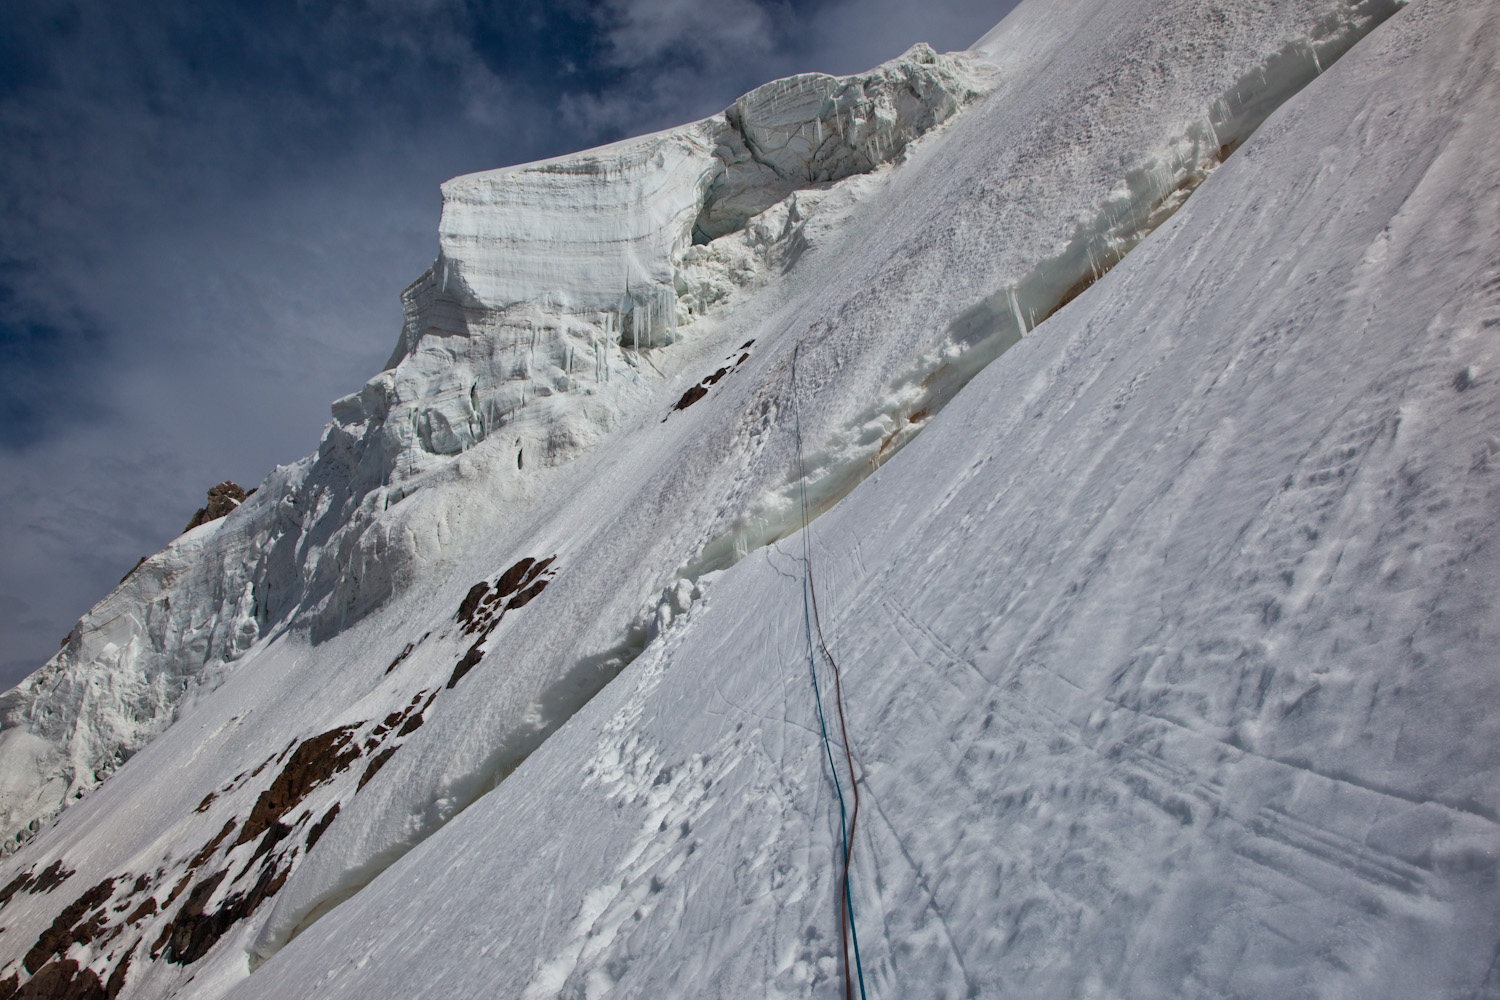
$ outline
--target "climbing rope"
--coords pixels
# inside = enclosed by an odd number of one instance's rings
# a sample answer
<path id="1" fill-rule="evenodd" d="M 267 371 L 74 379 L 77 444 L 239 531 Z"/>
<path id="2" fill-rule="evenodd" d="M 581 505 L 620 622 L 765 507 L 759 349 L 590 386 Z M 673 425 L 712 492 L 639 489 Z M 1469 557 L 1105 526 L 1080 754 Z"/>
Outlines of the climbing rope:
<path id="1" fill-rule="evenodd" d="M 845 974 L 846 1000 L 853 1000 L 853 980 L 850 976 L 850 939 L 853 944 L 854 969 L 857 976 L 861 1000 L 865 1000 L 865 990 L 850 879 L 851 852 L 859 811 L 859 791 L 848 737 L 842 698 L 840 670 L 824 639 L 812 570 L 809 536 L 806 485 L 800 417 L 796 387 L 796 364 L 800 347 L 794 347 L 792 362 L 792 395 L 801 503 L 804 576 L 803 598 L 811 677 L 824 749 L 839 802 L 842 843 L 841 906 L 841 944 Z M 836 705 L 851 789 L 853 812 L 847 812 L 844 794 L 833 755 L 816 667 L 816 653 L 819 649 L 832 669 L 835 682 Z M 814 629 L 818 637 L 814 646 Z"/>

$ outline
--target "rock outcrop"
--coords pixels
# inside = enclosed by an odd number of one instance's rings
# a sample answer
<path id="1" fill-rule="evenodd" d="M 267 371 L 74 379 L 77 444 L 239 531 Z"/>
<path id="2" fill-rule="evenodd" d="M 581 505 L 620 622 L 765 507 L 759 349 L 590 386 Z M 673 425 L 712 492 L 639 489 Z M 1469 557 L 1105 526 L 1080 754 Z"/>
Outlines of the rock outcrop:
<path id="1" fill-rule="evenodd" d="M 234 482 L 226 480 L 208 490 L 206 506 L 198 509 L 184 530 L 189 531 L 203 524 L 223 517 L 238 507 L 254 490 L 247 491 Z"/>

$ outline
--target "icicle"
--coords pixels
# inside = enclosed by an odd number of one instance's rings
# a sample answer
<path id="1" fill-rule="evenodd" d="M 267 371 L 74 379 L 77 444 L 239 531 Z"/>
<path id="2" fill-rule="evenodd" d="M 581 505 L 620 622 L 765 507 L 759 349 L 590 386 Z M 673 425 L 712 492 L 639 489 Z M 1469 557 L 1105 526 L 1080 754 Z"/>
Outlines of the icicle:
<path id="1" fill-rule="evenodd" d="M 1007 292 L 1012 311 L 1020 333 L 1024 335 L 1029 332 L 1025 324 L 1018 302 L 1014 287 Z"/>

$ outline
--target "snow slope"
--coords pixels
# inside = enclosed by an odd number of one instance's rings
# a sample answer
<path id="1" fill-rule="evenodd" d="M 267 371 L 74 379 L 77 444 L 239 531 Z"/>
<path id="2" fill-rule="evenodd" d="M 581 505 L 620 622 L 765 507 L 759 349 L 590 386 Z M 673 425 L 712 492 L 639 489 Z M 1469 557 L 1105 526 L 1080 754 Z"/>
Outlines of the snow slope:
<path id="1" fill-rule="evenodd" d="M 1497 866 L 1497 615 L 1500 395 L 1494 391 L 1500 306 L 1496 10 L 1474 2 L 1417 5 L 1277 115 L 1141 252 L 970 385 L 917 442 L 810 529 L 830 642 L 839 657 L 867 806 L 854 871 L 865 970 L 873 995 L 1466 997 L 1500 995 Z M 809 691 L 799 543 L 791 538 L 746 559 L 715 583 L 706 600 L 491 794 L 261 968 L 234 996 L 685 996 L 834 995 L 836 819 Z"/>
<path id="2" fill-rule="evenodd" d="M 918 123 L 846 174 L 756 173 L 729 148 L 690 183 L 635 174 L 619 224 L 655 189 L 669 208 L 621 244 L 670 269 L 603 291 L 510 301 L 551 279 L 503 269 L 503 245 L 527 232 L 475 207 L 525 174 L 598 178 L 665 142 L 691 161 L 705 125 L 447 187 L 443 259 L 407 293 L 409 322 L 390 369 L 336 408 L 320 454 L 276 474 L 238 511 L 176 544 L 203 546 L 179 573 L 157 556 L 140 595 L 178 623 L 152 633 L 123 596 L 111 675 L 97 608 L 24 707 L 36 719 L 100 677 L 184 664 L 151 724 L 162 734 L 20 851 L 4 898 L 3 975 L 112 980 L 124 996 L 293 995 L 832 995 L 837 977 L 831 789 L 813 735 L 802 599 L 794 407 L 804 444 L 817 576 L 866 784 L 853 885 L 874 992 L 1098 995 L 1471 995 L 1495 954 L 1491 640 L 1496 409 L 1485 330 L 1496 312 L 1493 27 L 1485 5 L 1422 3 L 1397 17 L 1245 141 L 1263 118 L 1395 8 L 1324 0 L 1241 7 L 1076 1 L 1025 5 L 962 58 L 916 51 L 859 81 L 871 120 Z M 814 140 L 852 83 L 797 77 L 756 93 Z M 926 94 L 905 116 L 878 114 L 881 93 Z M 722 120 L 754 139 L 748 98 Z M 760 179 L 735 188 L 736 163 Z"/>

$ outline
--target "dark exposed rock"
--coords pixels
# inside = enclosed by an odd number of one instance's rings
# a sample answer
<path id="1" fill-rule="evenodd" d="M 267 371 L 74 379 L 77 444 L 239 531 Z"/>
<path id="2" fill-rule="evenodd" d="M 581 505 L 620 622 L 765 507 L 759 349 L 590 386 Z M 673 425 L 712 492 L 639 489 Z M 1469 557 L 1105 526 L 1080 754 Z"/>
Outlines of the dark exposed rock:
<path id="1" fill-rule="evenodd" d="M 462 602 L 456 616 L 456 620 L 467 625 L 471 620 L 481 601 L 489 589 L 489 582 L 481 581 L 472 587 Z"/>
<path id="2" fill-rule="evenodd" d="M 550 567 L 557 557 L 553 555 L 537 562 L 525 576 L 522 581 L 521 586 L 528 584 L 535 580 Z"/>
<path id="3" fill-rule="evenodd" d="M 362 789 L 374 776 L 395 752 L 398 747 L 393 746 L 385 749 L 371 758 L 357 785 L 356 791 Z"/>
<path id="4" fill-rule="evenodd" d="M 146 562 L 149 557 L 144 555 L 143 555 L 133 567 L 121 578 L 120 583 L 122 584 L 142 565 Z M 66 639 L 64 639 L 64 644 L 66 643 Z"/>
<path id="5" fill-rule="evenodd" d="M 214 933 L 213 917 L 205 914 L 207 904 L 228 872 L 219 871 L 195 885 L 178 913 L 168 926 L 163 954 L 168 962 L 185 965 L 203 956 L 222 932 Z"/>
<path id="6" fill-rule="evenodd" d="M 189 869 L 196 869 L 200 867 L 209 859 L 224 840 L 233 830 L 236 825 L 236 820 L 231 818 L 214 838 L 200 850 L 189 863 Z"/>
<path id="7" fill-rule="evenodd" d="M 517 590 L 537 561 L 531 557 L 527 557 L 520 560 L 502 574 L 496 584 L 497 598 L 512 593 Z"/>
<path id="8" fill-rule="evenodd" d="M 184 531 L 191 530 L 203 524 L 225 516 L 240 505 L 250 495 L 238 485 L 230 481 L 225 481 L 209 489 L 207 495 L 207 505 L 196 512 Z"/>
<path id="9" fill-rule="evenodd" d="M 6 905 L 17 892 L 27 889 L 31 883 L 33 876 L 31 872 L 27 871 L 18 875 L 9 883 L 0 889 L 0 907 Z"/>
<path id="10" fill-rule="evenodd" d="M 32 894 L 39 894 L 43 892 L 49 892 L 75 874 L 75 870 L 64 870 L 62 860 L 58 859 L 38 874 L 34 883 L 26 890 Z"/>
<path id="11" fill-rule="evenodd" d="M 274 895 L 284 885 L 290 870 L 272 862 L 266 864 L 256 884 L 246 893 L 234 893 L 227 897 L 216 910 L 207 911 L 207 904 L 226 872 L 219 872 L 196 887 L 167 929 L 162 953 L 168 962 L 186 965 L 200 960 L 235 923 L 250 915 L 267 899 Z"/>
<path id="12" fill-rule="evenodd" d="M 515 610 L 523 607 L 538 595 L 548 584 L 549 580 L 543 579 L 536 581 L 524 590 L 514 596 L 507 606 L 506 610 Z"/>
<path id="13" fill-rule="evenodd" d="M 416 643 L 408 643 L 402 651 L 391 663 L 387 668 L 385 672 L 387 674 L 391 673 L 394 669 L 408 657 L 415 648 Z"/>
<path id="14" fill-rule="evenodd" d="M 265 832 L 245 866 L 236 877 L 236 881 L 245 876 L 260 858 L 269 854 L 272 849 L 292 832 L 292 827 L 284 823 L 276 822 Z"/>
<path id="15" fill-rule="evenodd" d="M 556 572 L 552 570 L 545 580 L 540 579 L 557 557 L 554 555 L 541 560 L 530 557 L 523 558 L 503 572 L 491 591 L 488 581 L 482 581 L 472 587 L 460 608 L 457 618 L 464 625 L 463 632 L 471 635 L 477 633 L 486 636 L 497 627 L 505 612 L 523 606 L 539 593 L 542 588 L 534 585 L 539 579 L 543 587 Z M 512 597 L 507 604 L 505 597 Z"/>
<path id="16" fill-rule="evenodd" d="M 742 353 L 738 360 L 733 360 L 732 354 L 725 360 L 731 363 L 721 367 L 684 392 L 672 409 L 676 411 L 684 410 L 704 398 L 708 393 L 709 388 L 715 385 L 727 375 L 733 372 L 751 356 L 747 353 Z M 754 342 L 753 338 L 739 349 L 748 353 L 748 349 Z"/>
<path id="17" fill-rule="evenodd" d="M 169 893 L 167 898 L 162 905 L 164 909 L 170 906 L 189 884 L 194 874 L 193 870 L 189 869 L 182 879 L 175 885 Z"/>
<path id="18" fill-rule="evenodd" d="M 331 808 L 310 828 L 306 838 L 306 849 L 310 852 L 340 811 L 340 804 L 335 802 Z"/>
<path id="19" fill-rule="evenodd" d="M 557 571 L 549 569 L 558 556 L 554 555 L 541 560 L 530 557 L 523 558 L 500 575 L 492 593 L 488 581 L 482 581 L 471 588 L 459 609 L 457 620 L 464 624 L 464 634 L 479 633 L 480 637 L 457 663 L 446 687 L 451 690 L 485 655 L 480 648 L 491 632 L 496 628 L 506 612 L 524 607 L 544 589 Z M 402 735 L 414 728 L 418 723 L 403 729 Z M 509 595 L 509 602 L 502 602 Z"/>
<path id="20" fill-rule="evenodd" d="M 105 991 L 107 1000 L 115 1000 L 123 989 L 131 962 L 133 952 L 127 952 L 123 959 L 110 975 L 105 987 Z"/>
<path id="21" fill-rule="evenodd" d="M 259 797 L 235 844 L 246 843 L 262 834 L 283 815 L 301 802 L 313 788 L 350 766 L 361 754 L 360 746 L 351 743 L 353 735 L 362 723 L 331 730 L 302 742 L 292 754 L 283 769 Z"/>
<path id="22" fill-rule="evenodd" d="M 125 924 L 136 924 L 145 919 L 156 914 L 158 907 L 154 897 L 148 897 L 125 918 Z"/>
<path id="23" fill-rule="evenodd" d="M 424 723 L 424 717 L 422 713 L 418 712 L 405 721 L 397 733 L 397 737 L 403 737 L 414 731 Z"/>
<path id="24" fill-rule="evenodd" d="M 150 959 L 154 962 L 159 958 L 162 950 L 170 939 L 174 928 L 174 922 L 167 922 L 163 927 L 162 932 L 152 946 L 149 952 Z"/>
<path id="25" fill-rule="evenodd" d="M 686 390 L 674 406 L 673 410 L 684 410 L 708 395 L 708 389 L 701 384 L 693 386 Z"/>
<path id="26" fill-rule="evenodd" d="M 92 941 L 102 927 L 103 912 L 87 920 L 84 915 L 108 901 L 113 891 L 115 879 L 109 878 L 94 886 L 62 910 L 51 926 L 42 932 L 34 946 L 27 952 L 22 964 L 27 972 L 36 973 L 49 958 L 60 955 L 73 943 L 83 944 Z"/>
<path id="27" fill-rule="evenodd" d="M 91 969 L 80 969 L 78 963 L 70 958 L 49 963 L 13 994 L 14 1000 L 107 1000 L 108 995 L 97 974 Z"/>
<path id="28" fill-rule="evenodd" d="M 484 654 L 479 648 L 485 640 L 481 639 L 471 647 L 455 666 L 454 670 L 446 686 L 449 690 L 454 688 L 461 678 L 483 659 Z"/>

